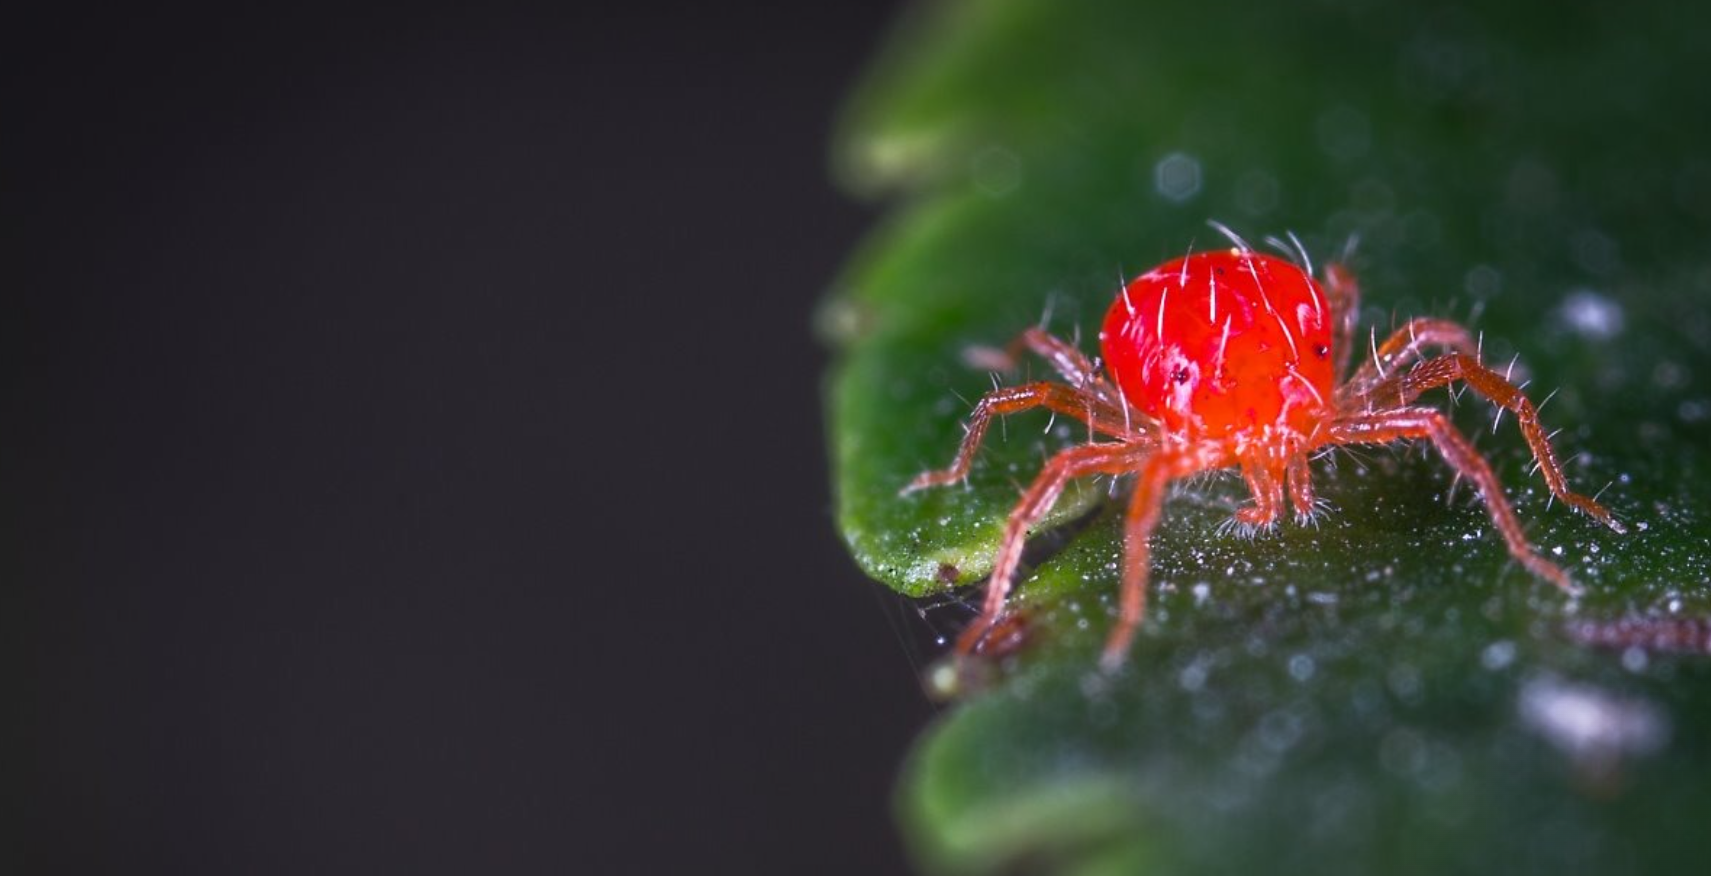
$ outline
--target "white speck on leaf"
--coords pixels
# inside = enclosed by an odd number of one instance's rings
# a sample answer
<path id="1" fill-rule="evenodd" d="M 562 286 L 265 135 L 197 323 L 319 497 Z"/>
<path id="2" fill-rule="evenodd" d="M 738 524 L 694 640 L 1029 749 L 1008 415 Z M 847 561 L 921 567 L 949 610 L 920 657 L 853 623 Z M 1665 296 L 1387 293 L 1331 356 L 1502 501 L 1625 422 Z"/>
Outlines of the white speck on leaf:
<path id="1" fill-rule="evenodd" d="M 1580 289 L 1569 294 L 1557 309 L 1557 315 L 1567 327 L 1588 340 L 1608 340 L 1619 334 L 1625 326 L 1625 313 L 1620 303 L 1589 289 Z"/>
<path id="2" fill-rule="evenodd" d="M 1636 698 L 1622 697 L 1592 685 L 1568 682 L 1547 675 L 1527 681 L 1520 692 L 1518 708 L 1522 723 L 1573 759 L 1585 766 L 1606 768 L 1624 756 L 1650 753 L 1662 747 L 1669 735 L 1669 725 L 1663 712 L 1649 702 Z"/>

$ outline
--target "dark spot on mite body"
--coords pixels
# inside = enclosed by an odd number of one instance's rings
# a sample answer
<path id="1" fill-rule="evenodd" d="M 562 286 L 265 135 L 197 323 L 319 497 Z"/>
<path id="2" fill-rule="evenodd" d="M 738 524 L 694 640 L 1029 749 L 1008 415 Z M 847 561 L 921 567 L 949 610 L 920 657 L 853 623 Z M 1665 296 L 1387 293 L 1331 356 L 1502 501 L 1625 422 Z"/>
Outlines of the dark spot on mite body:
<path id="1" fill-rule="evenodd" d="M 939 581 L 948 585 L 954 585 L 957 581 L 961 572 L 955 565 L 947 563 L 942 563 L 938 568 L 936 576 Z"/>
<path id="2" fill-rule="evenodd" d="M 1313 347 L 1313 351 L 1316 356 L 1322 359 L 1329 355 L 1329 346 L 1322 344 L 1317 344 Z"/>
<path id="3" fill-rule="evenodd" d="M 1186 383 L 1190 376 L 1188 370 L 1182 367 L 1177 367 L 1171 374 L 1172 380 L 1179 384 Z"/>

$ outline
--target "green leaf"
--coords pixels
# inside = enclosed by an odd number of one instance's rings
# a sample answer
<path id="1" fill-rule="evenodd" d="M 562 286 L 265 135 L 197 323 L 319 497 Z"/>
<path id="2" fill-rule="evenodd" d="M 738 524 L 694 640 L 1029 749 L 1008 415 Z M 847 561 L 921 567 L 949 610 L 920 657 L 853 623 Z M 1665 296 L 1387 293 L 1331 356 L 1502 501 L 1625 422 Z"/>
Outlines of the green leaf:
<path id="1" fill-rule="evenodd" d="M 856 560 L 874 577 L 913 597 L 977 582 L 988 572 L 1004 518 L 1045 455 L 1087 438 L 1077 425 L 1022 414 L 995 428 L 966 485 L 898 496 L 913 475 L 949 463 L 972 401 L 991 388 L 989 374 L 965 361 L 970 348 L 1001 346 L 1039 320 L 1088 349 L 1120 280 L 1189 250 L 1222 243 L 1204 222 L 1217 218 L 1253 239 L 1294 230 L 1317 256 L 1337 255 L 1354 235 L 1367 324 L 1382 333 L 1404 316 L 1437 315 L 1472 322 L 1490 362 L 1509 362 L 1543 410 L 1575 486 L 1598 493 L 1631 528 L 1621 537 L 1551 502 L 1511 421 L 1465 393 L 1453 413 L 1494 463 L 1537 545 L 1568 567 L 1589 593 L 1574 603 L 1512 563 L 1476 500 L 1423 448 L 1372 448 L 1316 461 L 1316 487 L 1335 508 L 1315 529 L 1289 526 L 1252 541 L 1219 529 L 1244 492 L 1232 475 L 1176 488 L 1154 542 L 1152 608 L 1126 669 L 1107 678 L 1093 668 L 1115 593 L 1119 541 L 1106 483 L 1087 483 L 1061 500 L 1046 528 L 1087 519 L 1012 597 L 1030 618 L 1026 644 L 993 687 L 950 708 L 919 742 L 901 782 L 900 813 L 922 863 L 934 871 L 1171 872 L 1684 872 L 1711 851 L 1711 623 L 1711 59 L 1701 45 L 1711 12 L 1678 4 L 1385 4 L 1343 0 L 1298 4 L 983 1 L 918 7 L 853 101 L 836 147 L 840 175 L 855 192 L 897 201 L 892 215 L 853 258 L 821 314 L 821 331 L 840 351 L 828 387 L 839 524 Z"/>

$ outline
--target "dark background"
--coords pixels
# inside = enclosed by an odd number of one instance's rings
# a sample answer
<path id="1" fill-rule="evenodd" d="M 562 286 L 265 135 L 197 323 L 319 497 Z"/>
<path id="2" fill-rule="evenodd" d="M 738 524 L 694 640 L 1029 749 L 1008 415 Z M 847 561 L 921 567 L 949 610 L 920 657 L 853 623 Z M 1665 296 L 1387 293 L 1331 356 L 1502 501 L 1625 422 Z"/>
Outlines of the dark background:
<path id="1" fill-rule="evenodd" d="M 895 872 L 904 866 L 889 808 L 899 758 L 929 712 L 889 614 L 899 608 L 853 568 L 831 525 L 819 391 L 826 357 L 810 333 L 810 309 L 877 212 L 832 190 L 824 159 L 833 116 L 897 10 L 892 3 L 777 4 L 768 10 L 687 3 L 534 10 L 59 11 L 10 22 L 4 41 L 4 439 L 0 460 L 7 665 L 24 669 L 7 706 L 5 783 L 24 797 L 0 867 L 25 872 L 324 873 L 347 872 Z"/>

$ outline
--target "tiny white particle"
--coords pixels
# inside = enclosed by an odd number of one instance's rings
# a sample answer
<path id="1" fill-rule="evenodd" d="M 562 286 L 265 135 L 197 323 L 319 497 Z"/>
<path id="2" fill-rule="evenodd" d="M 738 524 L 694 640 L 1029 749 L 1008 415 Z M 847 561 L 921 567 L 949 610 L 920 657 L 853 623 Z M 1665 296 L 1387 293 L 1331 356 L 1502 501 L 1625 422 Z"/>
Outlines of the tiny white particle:
<path id="1" fill-rule="evenodd" d="M 1608 340 L 1621 332 L 1625 324 L 1624 310 L 1616 301 L 1589 289 L 1579 289 L 1569 294 L 1558 308 L 1557 315 L 1570 329 L 1590 340 Z"/>
<path id="2" fill-rule="evenodd" d="M 1481 653 L 1481 665 L 1488 670 L 1497 671 L 1507 667 L 1513 662 L 1516 652 L 1516 645 L 1512 642 L 1505 640 L 1489 644 Z"/>

